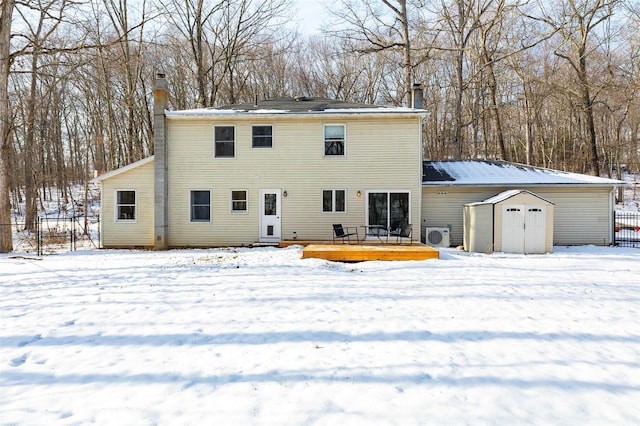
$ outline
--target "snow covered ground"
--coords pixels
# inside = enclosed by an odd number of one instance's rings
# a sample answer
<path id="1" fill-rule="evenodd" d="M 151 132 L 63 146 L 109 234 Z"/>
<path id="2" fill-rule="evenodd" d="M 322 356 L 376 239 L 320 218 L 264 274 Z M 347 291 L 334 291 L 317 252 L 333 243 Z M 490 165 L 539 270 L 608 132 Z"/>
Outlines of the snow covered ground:
<path id="1" fill-rule="evenodd" d="M 442 250 L 442 260 L 345 264 L 301 258 L 300 246 L 284 249 L 177 250 L 165 252 L 87 250 L 44 257 L 40 260 L 0 254 L 0 424 L 114 424 L 325 425 L 503 424 L 640 425 L 640 249 L 591 247 L 554 247 L 554 254 L 535 256 L 469 254 L 452 249 Z"/>

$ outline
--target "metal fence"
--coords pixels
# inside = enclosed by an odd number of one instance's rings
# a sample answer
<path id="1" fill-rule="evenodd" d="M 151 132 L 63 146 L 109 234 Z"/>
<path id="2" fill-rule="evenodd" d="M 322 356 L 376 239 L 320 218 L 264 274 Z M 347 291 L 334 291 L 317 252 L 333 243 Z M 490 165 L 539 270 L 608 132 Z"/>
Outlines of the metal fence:
<path id="1" fill-rule="evenodd" d="M 39 256 L 44 255 L 74 251 L 80 249 L 90 249 L 99 248 L 100 244 L 99 225 L 99 218 L 90 217 L 86 219 L 82 217 L 61 217 L 39 216 L 34 231 L 27 230 L 25 222 L 15 222 L 10 225 L 1 223 L 0 226 L 11 226 L 13 237 L 14 252 L 34 253 Z"/>
<path id="2" fill-rule="evenodd" d="M 615 221 L 614 219 L 615 227 L 615 245 L 623 247 L 631 247 L 640 248 L 640 212 L 615 212 Z"/>

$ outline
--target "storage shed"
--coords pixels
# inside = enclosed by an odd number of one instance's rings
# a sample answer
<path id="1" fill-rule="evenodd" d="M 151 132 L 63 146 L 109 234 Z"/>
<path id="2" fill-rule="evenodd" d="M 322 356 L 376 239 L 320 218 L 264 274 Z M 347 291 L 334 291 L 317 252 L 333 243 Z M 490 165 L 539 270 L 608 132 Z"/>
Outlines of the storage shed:
<path id="1" fill-rule="evenodd" d="M 508 190 L 481 202 L 465 204 L 464 209 L 464 247 L 466 251 L 488 253 L 494 251 L 509 253 L 540 254 L 553 252 L 554 203 L 526 190 Z"/>

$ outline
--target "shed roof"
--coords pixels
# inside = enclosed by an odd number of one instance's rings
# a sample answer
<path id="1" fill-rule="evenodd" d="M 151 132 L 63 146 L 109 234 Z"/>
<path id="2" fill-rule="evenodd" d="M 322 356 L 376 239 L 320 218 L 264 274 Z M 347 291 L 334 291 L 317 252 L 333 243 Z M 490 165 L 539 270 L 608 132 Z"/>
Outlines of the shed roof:
<path id="1" fill-rule="evenodd" d="M 565 185 L 608 186 L 617 186 L 625 183 L 617 180 L 532 166 L 502 161 L 467 160 L 469 161 L 423 161 L 423 186 L 503 186 L 507 185 L 528 186 Z"/>
<path id="2" fill-rule="evenodd" d="M 536 194 L 526 190 L 519 190 L 516 189 L 504 191 L 500 193 L 481 202 L 481 204 L 496 204 L 511 198 L 522 193 L 527 193 L 545 202 L 553 205 L 554 203 Z"/>

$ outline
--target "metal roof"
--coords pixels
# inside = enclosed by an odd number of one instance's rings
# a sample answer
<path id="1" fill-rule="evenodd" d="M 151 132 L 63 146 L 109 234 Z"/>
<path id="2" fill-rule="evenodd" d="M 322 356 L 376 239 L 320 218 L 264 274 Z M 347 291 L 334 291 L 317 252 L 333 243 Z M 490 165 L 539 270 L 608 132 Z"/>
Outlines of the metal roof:
<path id="1" fill-rule="evenodd" d="M 469 161 L 423 161 L 423 186 L 512 186 L 573 185 L 614 186 L 625 184 L 623 181 L 538 167 L 502 161 L 467 160 Z"/>

